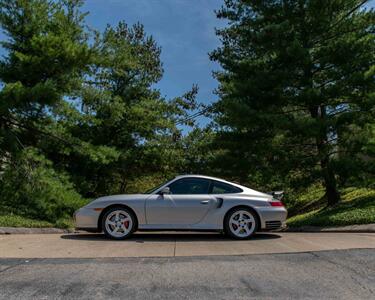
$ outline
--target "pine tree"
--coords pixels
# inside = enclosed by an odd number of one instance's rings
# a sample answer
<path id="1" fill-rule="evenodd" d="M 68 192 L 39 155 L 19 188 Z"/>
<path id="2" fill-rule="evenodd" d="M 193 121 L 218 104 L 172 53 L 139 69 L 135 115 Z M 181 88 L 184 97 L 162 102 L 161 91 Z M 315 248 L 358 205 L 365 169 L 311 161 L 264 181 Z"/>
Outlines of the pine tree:
<path id="1" fill-rule="evenodd" d="M 368 1 L 338 0 L 293 0 L 289 1 L 227 0 L 217 15 L 230 21 L 228 27 L 218 31 L 223 45 L 211 54 L 211 58 L 219 62 L 224 70 L 215 74 L 220 83 L 216 120 L 221 127 L 217 143 L 229 150 L 228 162 L 239 168 L 233 171 L 243 177 L 260 174 L 270 181 L 274 173 L 310 181 L 321 180 L 324 184 L 329 205 L 340 201 L 337 181 L 341 160 L 348 157 L 360 161 L 359 154 L 366 140 L 364 128 L 374 119 L 375 85 L 375 42 L 374 38 L 375 12 L 362 7 Z"/>
<path id="2" fill-rule="evenodd" d="M 79 87 L 82 74 L 89 65 L 91 55 L 83 25 L 84 14 L 79 11 L 82 1 L 78 0 L 51 1 L 45 0 L 0 0 L 0 22 L 6 36 L 6 40 L 1 42 L 5 55 L 0 64 L 0 79 L 3 85 L 0 94 L 0 123 L 2 142 L 0 149 L 10 151 L 21 146 L 34 146 L 42 133 L 40 129 L 51 121 L 51 110 L 65 101 L 65 97 L 71 95 Z"/>
<path id="3" fill-rule="evenodd" d="M 67 142 L 57 131 L 52 132 L 48 129 L 55 121 L 53 111 L 58 107 L 66 105 L 68 100 L 79 88 L 83 74 L 88 67 L 92 56 L 83 24 L 84 15 L 79 10 L 82 3 L 80 0 L 0 0 L 0 24 L 5 35 L 1 43 L 3 55 L 0 61 L 0 78 L 1 82 L 0 99 L 0 165 L 1 169 L 0 180 L 0 206 L 4 212 L 10 212 L 30 217 L 47 219 L 54 222 L 62 218 L 69 218 L 75 209 L 84 202 L 80 195 L 76 192 L 67 173 L 54 169 L 53 162 L 47 158 L 42 146 L 46 140 L 52 139 L 58 141 L 62 149 Z"/>
<path id="4" fill-rule="evenodd" d="M 176 124 L 191 125 L 188 115 L 189 110 L 197 108 L 195 97 L 197 90 L 196 86 L 180 97 L 166 100 L 154 86 L 162 78 L 163 72 L 160 56 L 161 49 L 152 37 L 146 34 L 142 25 L 129 26 L 123 21 L 114 27 L 108 26 L 103 33 L 88 31 L 85 22 L 85 14 L 81 12 L 82 0 L 0 0 L 0 24 L 6 37 L 1 43 L 5 54 L 0 61 L 0 207 L 34 217 L 38 215 L 48 219 L 70 215 L 81 203 L 82 197 L 95 197 L 99 195 L 145 190 L 178 171 L 183 163 L 184 151 L 181 130 Z"/>

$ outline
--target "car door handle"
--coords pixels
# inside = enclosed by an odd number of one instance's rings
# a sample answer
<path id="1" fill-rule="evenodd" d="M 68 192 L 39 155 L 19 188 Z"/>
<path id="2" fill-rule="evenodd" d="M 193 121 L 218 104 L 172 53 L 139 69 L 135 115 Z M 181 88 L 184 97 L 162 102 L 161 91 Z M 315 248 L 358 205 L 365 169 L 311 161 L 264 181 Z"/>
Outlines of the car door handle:
<path id="1" fill-rule="evenodd" d="M 199 203 L 203 204 L 204 204 L 204 205 L 209 203 L 209 200 L 204 200 Z"/>

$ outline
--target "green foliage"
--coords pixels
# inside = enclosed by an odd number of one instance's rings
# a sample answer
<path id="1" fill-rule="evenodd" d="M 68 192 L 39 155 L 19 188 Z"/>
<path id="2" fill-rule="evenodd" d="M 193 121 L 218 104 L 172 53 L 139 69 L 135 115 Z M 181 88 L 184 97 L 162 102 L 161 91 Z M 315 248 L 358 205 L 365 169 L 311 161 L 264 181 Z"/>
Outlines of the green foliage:
<path id="1" fill-rule="evenodd" d="M 103 195 L 144 190 L 187 168 L 192 169 L 191 162 L 184 159 L 184 151 L 189 147 L 176 123 L 194 127 L 194 122 L 187 119 L 189 111 L 200 108 L 195 99 L 198 90 L 196 86 L 182 96 L 166 100 L 154 86 L 162 77 L 163 71 L 160 56 L 161 50 L 152 37 L 146 34 L 141 23 L 130 27 L 123 21 L 114 27 L 108 26 L 103 33 L 88 31 L 85 22 L 85 16 L 80 9 L 83 1 L 77 0 L 14 0 L 8 1 L 0 0 L 0 24 L 7 38 L 1 42 L 5 55 L 0 62 L 0 178 L 0 205 L 5 212 L 49 221 L 60 227 L 71 226 L 69 219 L 74 210 L 85 203 L 84 198 L 91 198 Z"/>
<path id="2" fill-rule="evenodd" d="M 11 214 L 8 214 L 4 215 L 0 215 L 0 227 L 16 227 L 37 228 L 44 228 L 53 227 L 53 224 L 46 221 L 36 220 L 21 216 Z"/>
<path id="3" fill-rule="evenodd" d="M 29 1 L 21 0 L 1 0 L 0 5 L 0 19 L 1 25 L 8 39 L 2 42 L 2 46 L 7 52 L 7 57 L 1 63 L 0 76 L 5 85 L 1 94 L 2 98 L 9 101 L 2 101 L 1 112 L 9 114 L 11 109 L 26 110 L 30 113 L 36 113 L 45 105 L 53 105 L 67 90 L 76 86 L 79 73 L 86 67 L 90 57 L 90 50 L 86 42 L 86 36 L 83 31 L 82 24 L 83 16 L 78 10 L 81 2 L 75 0 L 63 1 L 33 0 Z M 6 88 L 9 83 L 10 88 Z"/>
<path id="4" fill-rule="evenodd" d="M 175 172 L 175 166 L 181 158 L 176 156 L 175 137 L 181 136 L 180 131 L 176 126 L 176 122 L 186 117 L 188 111 L 196 108 L 195 96 L 198 91 L 195 87 L 184 95 L 175 99 L 169 100 L 162 98 L 158 90 L 153 88 L 153 84 L 160 80 L 163 72 L 160 57 L 160 49 L 152 37 L 147 36 L 142 25 L 137 24 L 129 28 L 124 22 L 120 22 L 115 28 L 108 26 L 104 33 L 97 35 L 94 47 L 96 58 L 91 68 L 91 72 L 87 74 L 88 79 L 82 87 L 80 99 L 84 112 L 80 119 L 79 128 L 73 126 L 70 130 L 92 145 L 105 145 L 117 152 L 117 156 L 103 164 L 95 160 L 82 162 L 79 155 L 73 154 L 68 165 L 68 171 L 74 175 L 74 179 L 80 192 L 86 196 L 94 196 L 112 193 L 122 193 L 134 190 L 134 182 L 159 174 L 168 174 Z"/>
<path id="5" fill-rule="evenodd" d="M 70 217 L 65 217 L 63 218 L 57 219 L 54 224 L 54 227 L 65 229 L 70 229 L 74 228 L 75 225 L 72 218 Z"/>
<path id="6" fill-rule="evenodd" d="M 347 184 L 350 177 L 353 183 L 356 174 L 374 178 L 370 168 L 364 168 L 364 147 L 370 138 L 366 126 L 374 123 L 375 83 L 374 69 L 375 49 L 374 29 L 375 11 L 361 9 L 362 1 L 251 1 L 227 0 L 217 16 L 229 20 L 229 27 L 217 31 L 222 40 L 222 46 L 211 53 L 211 58 L 219 62 L 224 70 L 215 74 L 220 83 L 218 92 L 220 99 L 216 105 L 215 119 L 220 126 L 216 141 L 217 148 L 224 150 L 216 161 L 228 175 L 253 184 L 284 186 L 295 188 L 306 187 L 315 183 L 322 183 L 325 187 L 328 203 L 333 204 L 339 200 L 338 185 Z"/>
<path id="7" fill-rule="evenodd" d="M 67 176 L 55 172 L 51 162 L 47 160 L 34 149 L 25 148 L 13 162 L 6 166 L 0 184 L 0 206 L 3 211 L 12 213 L 16 215 L 29 217 L 54 222 L 59 219 L 64 218 L 70 218 L 75 210 L 81 207 L 87 203 L 74 189 Z"/>
<path id="8" fill-rule="evenodd" d="M 292 191 L 291 193 L 287 193 L 283 199 L 283 203 L 284 202 L 288 210 L 288 216 L 291 217 L 296 215 L 301 214 L 320 208 L 326 204 L 325 194 L 325 190 L 323 186 L 319 184 L 317 184 L 309 187 L 298 192 Z"/>
<path id="9" fill-rule="evenodd" d="M 339 226 L 375 223 L 375 190 L 371 189 L 359 189 L 351 188 L 343 191 L 342 202 L 336 206 L 330 207 L 321 207 L 318 209 L 290 218 L 287 223 L 289 227 L 297 227 L 309 225 L 312 226 Z"/>

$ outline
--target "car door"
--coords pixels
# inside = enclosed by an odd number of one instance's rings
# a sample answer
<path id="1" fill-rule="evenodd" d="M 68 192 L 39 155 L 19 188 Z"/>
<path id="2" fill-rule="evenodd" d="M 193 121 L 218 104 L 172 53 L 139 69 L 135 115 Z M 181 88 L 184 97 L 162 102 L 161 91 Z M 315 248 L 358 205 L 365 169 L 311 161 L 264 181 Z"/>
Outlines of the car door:
<path id="1" fill-rule="evenodd" d="M 147 224 L 152 225 L 192 225 L 200 222 L 206 215 L 212 206 L 213 202 L 213 197 L 209 194 L 210 180 L 202 178 L 190 178 L 182 178 L 175 181 L 168 185 L 170 189 L 170 194 L 158 195 L 159 194 L 151 195 L 146 202 L 146 214 Z"/>

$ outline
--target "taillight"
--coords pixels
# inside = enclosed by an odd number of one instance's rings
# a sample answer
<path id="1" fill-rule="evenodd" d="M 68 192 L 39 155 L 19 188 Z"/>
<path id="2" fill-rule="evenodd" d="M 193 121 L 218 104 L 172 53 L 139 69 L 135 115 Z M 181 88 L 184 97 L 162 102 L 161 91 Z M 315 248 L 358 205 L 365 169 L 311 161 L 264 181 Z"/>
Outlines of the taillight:
<path id="1" fill-rule="evenodd" d="M 276 207 L 282 207 L 285 205 L 280 201 L 271 201 L 269 202 L 271 206 Z"/>

